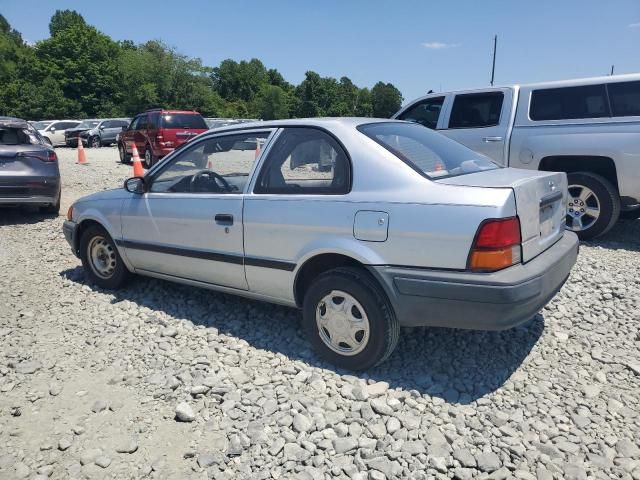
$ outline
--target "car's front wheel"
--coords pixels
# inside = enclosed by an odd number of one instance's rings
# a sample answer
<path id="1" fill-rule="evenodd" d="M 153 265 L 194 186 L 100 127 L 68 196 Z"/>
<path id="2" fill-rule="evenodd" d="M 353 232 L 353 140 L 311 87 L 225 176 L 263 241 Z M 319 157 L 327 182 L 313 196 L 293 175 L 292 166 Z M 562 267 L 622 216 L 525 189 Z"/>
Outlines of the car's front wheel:
<path id="1" fill-rule="evenodd" d="M 568 173 L 568 201 L 566 215 L 566 225 L 568 229 L 574 231 L 581 240 L 592 239 L 605 233 L 613 227 L 620 215 L 620 200 L 615 187 L 605 178 L 599 175 L 587 172 Z"/>
<path id="2" fill-rule="evenodd" d="M 125 164 L 129 163 L 131 157 L 127 154 L 126 149 L 123 143 L 119 143 L 118 146 L 119 154 L 121 163 Z"/>
<path id="3" fill-rule="evenodd" d="M 88 142 L 91 148 L 100 148 L 101 146 L 101 140 L 99 136 L 93 136 Z"/>
<path id="4" fill-rule="evenodd" d="M 353 370 L 363 370 L 374 366 L 386 360 L 393 351 L 399 338 L 399 323 L 385 293 L 371 275 L 363 269 L 345 267 L 331 270 L 321 275 L 312 282 L 305 295 L 303 306 L 303 326 L 306 334 L 320 356 L 338 366 Z"/>
<path id="5" fill-rule="evenodd" d="M 113 240 L 104 228 L 96 225 L 87 228 L 82 234 L 80 241 L 80 257 L 85 271 L 91 282 L 103 288 L 114 289 L 121 287 L 128 281 L 131 275 L 119 254 Z"/>

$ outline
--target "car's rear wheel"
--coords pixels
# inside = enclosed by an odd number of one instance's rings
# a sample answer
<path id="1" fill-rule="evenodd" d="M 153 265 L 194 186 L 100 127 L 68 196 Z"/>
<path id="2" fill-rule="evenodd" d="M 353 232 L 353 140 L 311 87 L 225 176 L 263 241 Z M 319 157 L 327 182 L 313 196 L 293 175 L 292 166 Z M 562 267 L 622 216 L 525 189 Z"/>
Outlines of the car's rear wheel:
<path id="1" fill-rule="evenodd" d="M 80 241 L 80 257 L 85 271 L 91 282 L 103 288 L 114 289 L 121 287 L 128 281 L 131 276 L 118 252 L 114 242 L 105 229 L 99 226 L 95 225 L 87 228 L 82 234 Z"/>
<path id="2" fill-rule="evenodd" d="M 91 148 L 100 148 L 101 146 L 101 140 L 99 136 L 94 136 L 92 137 L 91 137 L 88 143 L 89 144 Z"/>
<path id="3" fill-rule="evenodd" d="M 119 143 L 118 146 L 119 154 L 121 163 L 126 164 L 130 163 L 130 155 L 127 154 L 126 149 L 123 143 Z"/>
<path id="4" fill-rule="evenodd" d="M 330 270 L 322 274 L 312 282 L 304 297 L 303 308 L 303 326 L 306 334 L 320 356 L 338 366 L 353 370 L 363 370 L 374 366 L 386 360 L 393 351 L 399 338 L 399 323 L 385 293 L 373 277 L 363 269 L 347 267 Z"/>
<path id="5" fill-rule="evenodd" d="M 591 239 L 604 234 L 613 227 L 620 215 L 620 199 L 614 186 L 605 178 L 599 175 L 587 172 L 568 173 L 568 199 L 566 215 L 566 228 L 573 231 L 583 240 Z"/>
<path id="6" fill-rule="evenodd" d="M 56 202 L 55 203 L 39 208 L 42 213 L 54 215 L 59 215 L 61 200 L 61 190 L 58 194 Z"/>
<path id="7" fill-rule="evenodd" d="M 151 146 L 147 144 L 145 147 L 144 158 L 144 165 L 145 169 L 150 169 L 153 165 L 155 162 L 155 158 L 152 151 Z"/>

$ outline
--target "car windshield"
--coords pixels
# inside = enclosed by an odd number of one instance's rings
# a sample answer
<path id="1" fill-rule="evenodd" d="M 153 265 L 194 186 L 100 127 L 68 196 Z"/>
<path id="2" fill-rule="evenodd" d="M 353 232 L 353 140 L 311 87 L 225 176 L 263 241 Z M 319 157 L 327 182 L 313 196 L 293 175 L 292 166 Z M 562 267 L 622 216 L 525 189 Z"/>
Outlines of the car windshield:
<path id="1" fill-rule="evenodd" d="M 38 122 L 33 122 L 31 123 L 33 127 L 37 130 L 43 130 L 49 125 L 53 122 L 49 121 L 40 121 Z"/>
<path id="2" fill-rule="evenodd" d="M 0 126 L 0 145 L 34 145 L 40 143 L 35 133 L 25 128 L 18 128 L 14 127 Z"/>
<path id="3" fill-rule="evenodd" d="M 361 125 L 358 130 L 388 150 L 424 176 L 432 179 L 450 177 L 486 170 L 500 168 L 486 156 L 479 154 L 448 138 L 421 125 L 405 122 L 386 122 Z"/>
<path id="4" fill-rule="evenodd" d="M 162 116 L 162 121 L 161 128 L 188 129 L 201 129 L 206 130 L 208 128 L 202 116 L 198 114 L 166 114 Z"/>
<path id="5" fill-rule="evenodd" d="M 81 129 L 84 128 L 90 129 L 88 128 L 93 128 L 99 124 L 100 122 L 96 120 L 86 120 L 82 122 L 75 128 Z"/>

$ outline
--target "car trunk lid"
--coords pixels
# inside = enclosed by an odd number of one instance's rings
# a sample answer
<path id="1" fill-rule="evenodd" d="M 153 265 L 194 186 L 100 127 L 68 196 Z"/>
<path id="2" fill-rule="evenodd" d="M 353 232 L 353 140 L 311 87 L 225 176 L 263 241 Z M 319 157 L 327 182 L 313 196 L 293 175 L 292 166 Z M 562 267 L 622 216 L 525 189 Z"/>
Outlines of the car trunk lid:
<path id="1" fill-rule="evenodd" d="M 561 172 L 545 172 L 506 168 L 502 168 L 437 180 L 438 183 L 486 188 L 510 188 L 514 193 L 517 214 L 520 220 L 522 240 L 522 254 L 524 263 L 531 260 L 551 246 L 561 237 L 564 229 L 565 210 L 567 191 L 567 183 L 566 174 Z"/>

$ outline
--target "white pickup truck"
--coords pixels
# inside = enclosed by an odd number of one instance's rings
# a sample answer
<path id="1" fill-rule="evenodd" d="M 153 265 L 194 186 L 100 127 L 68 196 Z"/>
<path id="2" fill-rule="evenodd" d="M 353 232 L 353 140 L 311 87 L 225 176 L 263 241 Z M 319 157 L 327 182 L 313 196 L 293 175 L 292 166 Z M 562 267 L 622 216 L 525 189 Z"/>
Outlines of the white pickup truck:
<path id="1" fill-rule="evenodd" d="M 491 158 L 500 165 L 528 169 L 567 172 L 569 193 L 566 215 L 567 228 L 576 232 L 582 240 L 605 234 L 620 217 L 637 218 L 640 214 L 640 74 L 633 74 L 462 91 L 432 93 L 409 103 L 395 114 L 394 118 L 416 122 L 435 130 Z"/>

